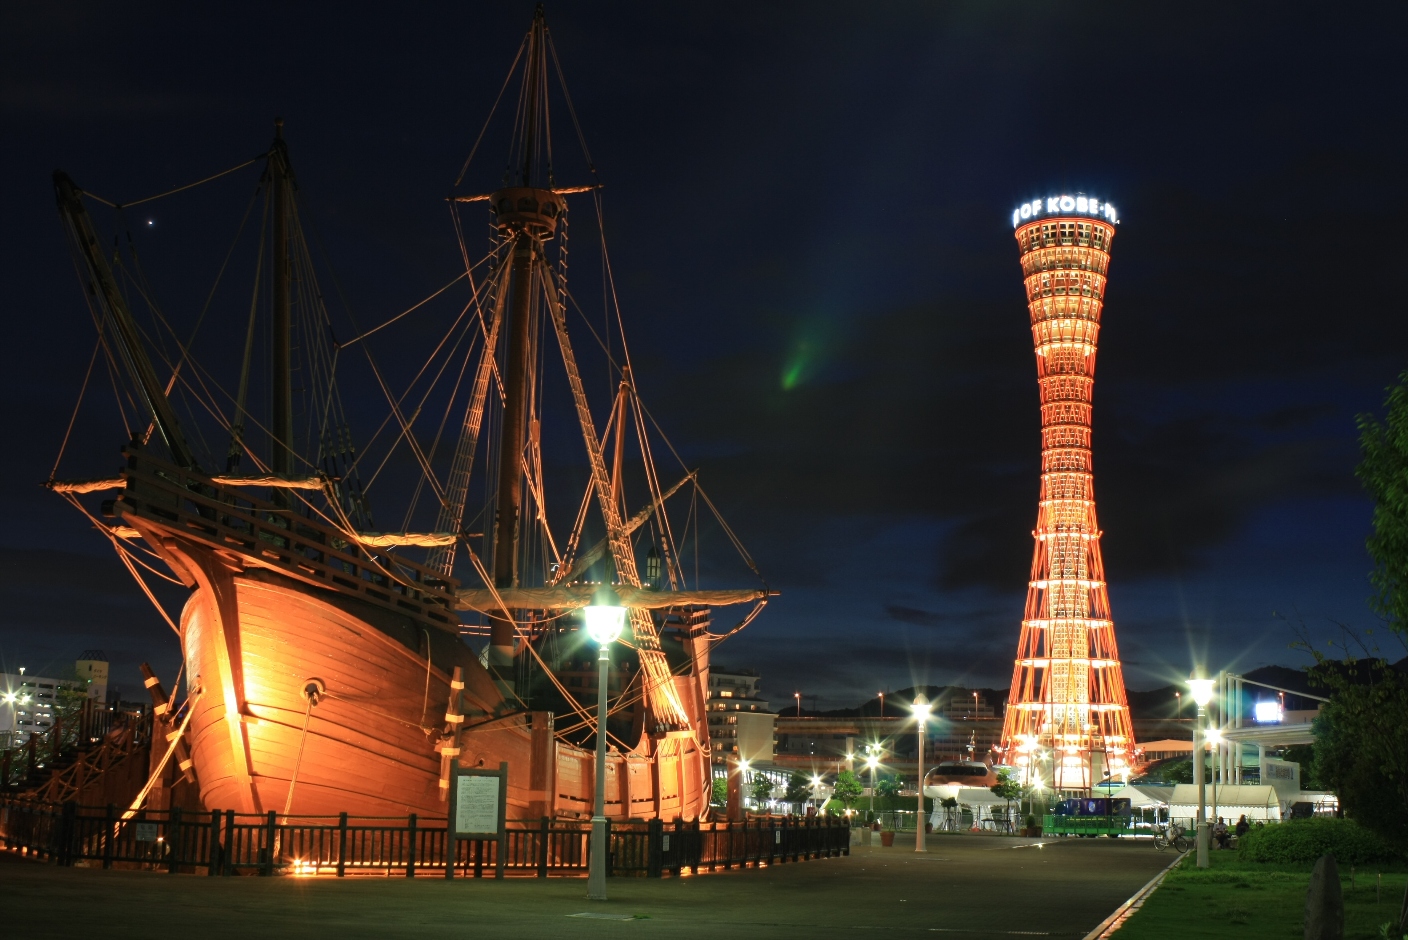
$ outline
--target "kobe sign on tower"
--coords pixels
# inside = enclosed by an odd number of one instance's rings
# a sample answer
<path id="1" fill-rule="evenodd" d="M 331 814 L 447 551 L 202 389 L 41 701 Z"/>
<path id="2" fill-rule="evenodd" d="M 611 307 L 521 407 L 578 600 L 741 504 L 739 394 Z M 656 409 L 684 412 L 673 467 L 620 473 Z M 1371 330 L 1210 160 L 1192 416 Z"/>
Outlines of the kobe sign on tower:
<path id="1" fill-rule="evenodd" d="M 1103 775 L 1123 776 L 1131 764 L 1134 741 L 1102 562 L 1094 497 L 1091 434 L 1092 395 L 1097 343 L 1112 240 L 1118 217 L 1112 204 L 1084 195 L 1057 195 L 1031 199 L 1014 210 L 1012 219 L 1020 251 L 1035 348 L 1042 417 L 1042 477 L 1031 575 L 1002 738 L 1003 753 L 1024 781 L 1063 790 L 1086 789 L 1098 783 Z"/>

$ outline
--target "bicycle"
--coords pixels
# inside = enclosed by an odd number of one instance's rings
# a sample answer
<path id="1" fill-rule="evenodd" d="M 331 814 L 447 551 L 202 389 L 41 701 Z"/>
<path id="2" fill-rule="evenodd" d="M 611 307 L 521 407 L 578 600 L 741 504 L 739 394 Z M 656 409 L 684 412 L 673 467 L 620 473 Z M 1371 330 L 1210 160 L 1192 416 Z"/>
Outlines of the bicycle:
<path id="1" fill-rule="evenodd" d="M 1153 839 L 1155 847 L 1160 852 L 1172 845 L 1180 853 L 1185 853 L 1190 847 L 1190 840 L 1185 836 L 1183 828 L 1175 824 L 1165 824 L 1154 828 Z"/>

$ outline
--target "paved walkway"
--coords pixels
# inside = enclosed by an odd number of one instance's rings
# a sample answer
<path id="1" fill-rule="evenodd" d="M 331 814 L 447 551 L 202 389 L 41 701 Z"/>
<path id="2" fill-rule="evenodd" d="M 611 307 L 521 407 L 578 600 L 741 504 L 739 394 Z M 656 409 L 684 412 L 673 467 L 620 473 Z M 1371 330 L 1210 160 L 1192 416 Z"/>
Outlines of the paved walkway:
<path id="1" fill-rule="evenodd" d="M 1029 840 L 950 835 L 931 838 L 929 855 L 916 855 L 910 847 L 855 847 L 850 857 L 677 879 L 612 879 L 607 903 L 586 902 L 584 880 L 445 881 L 441 879 L 225 878 L 41 866 L 0 860 L 0 896 L 6 897 L 5 932 L 16 937 L 81 938 L 292 938 L 299 940 L 480 937 L 559 940 L 578 937 L 663 938 L 837 937 L 879 931 L 911 937 L 951 935 L 957 940 L 1021 936 L 1082 937 L 1170 861 L 1146 840 Z"/>

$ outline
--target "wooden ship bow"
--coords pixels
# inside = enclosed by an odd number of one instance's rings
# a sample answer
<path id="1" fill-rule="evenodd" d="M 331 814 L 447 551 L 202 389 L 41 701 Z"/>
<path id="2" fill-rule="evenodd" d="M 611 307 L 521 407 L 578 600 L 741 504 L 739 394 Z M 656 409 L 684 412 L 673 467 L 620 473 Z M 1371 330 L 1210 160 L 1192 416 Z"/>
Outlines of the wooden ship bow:
<path id="1" fill-rule="evenodd" d="M 753 587 L 710 589 L 687 581 L 679 547 L 712 504 L 689 467 L 663 478 L 652 455 L 664 436 L 641 403 L 612 288 L 601 287 L 616 337 L 600 335 L 584 356 L 568 328 L 583 315 L 567 285 L 567 233 L 571 200 L 587 202 L 599 227 L 601 185 L 588 158 L 585 178 L 560 186 L 554 176 L 549 103 L 558 95 L 570 107 L 541 7 L 513 63 L 519 89 L 517 113 L 500 134 L 510 155 L 498 185 L 465 193 L 474 153 L 456 180 L 449 200 L 464 269 L 449 286 L 379 324 L 338 342 L 320 287 L 281 121 L 266 153 L 208 181 L 257 165 L 261 170 L 245 217 L 261 219 L 257 234 L 229 251 L 254 263 L 241 355 L 209 369 L 197 354 L 204 317 L 180 329 L 154 303 L 134 249 L 109 251 L 87 210 L 88 196 L 61 172 L 54 175 L 57 199 L 99 340 L 92 368 L 107 371 L 127 427 L 120 474 L 46 483 L 93 522 L 179 637 L 183 656 L 182 766 L 205 808 L 282 814 L 443 815 L 451 766 L 509 766 L 510 817 L 586 816 L 596 787 L 604 787 L 608 817 L 697 819 L 709 812 L 710 754 L 704 710 L 711 648 L 755 619 L 771 595 L 730 528 L 722 524 Z M 609 718 L 600 728 L 583 677 L 590 666 L 580 614 L 603 579 L 613 581 L 629 610 L 629 632 L 613 654 Z M 412 314 L 441 335 L 422 364 L 395 375 L 383 343 Z M 399 502 L 400 527 L 383 531 L 373 521 L 368 492 L 380 478 L 378 502 Z M 165 611 L 150 581 L 176 581 L 188 594 L 178 615 Z M 483 254 L 471 251 L 465 222 L 487 209 L 490 237 Z M 357 355 L 370 377 L 345 398 L 339 379 Z M 599 733 L 612 745 L 605 780 L 596 780 L 591 751 Z M 746 611 L 731 630 L 712 630 L 714 611 L 735 604 Z M 615 390 L 595 407 L 587 392 L 605 378 Z M 366 448 L 355 447 L 353 428 L 373 427 Z M 611 270 L 599 232 L 587 241 Z M 368 388 L 383 395 L 379 410 L 366 401 Z"/>

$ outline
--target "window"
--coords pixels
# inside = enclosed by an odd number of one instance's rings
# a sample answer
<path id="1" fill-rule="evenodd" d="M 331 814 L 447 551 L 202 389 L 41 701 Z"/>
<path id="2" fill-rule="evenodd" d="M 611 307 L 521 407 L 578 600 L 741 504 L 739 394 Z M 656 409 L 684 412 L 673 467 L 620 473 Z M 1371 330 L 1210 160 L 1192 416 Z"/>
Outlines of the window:
<path id="1" fill-rule="evenodd" d="M 720 697 L 727 698 L 733 697 L 733 692 L 729 690 L 721 690 L 719 693 Z"/>

